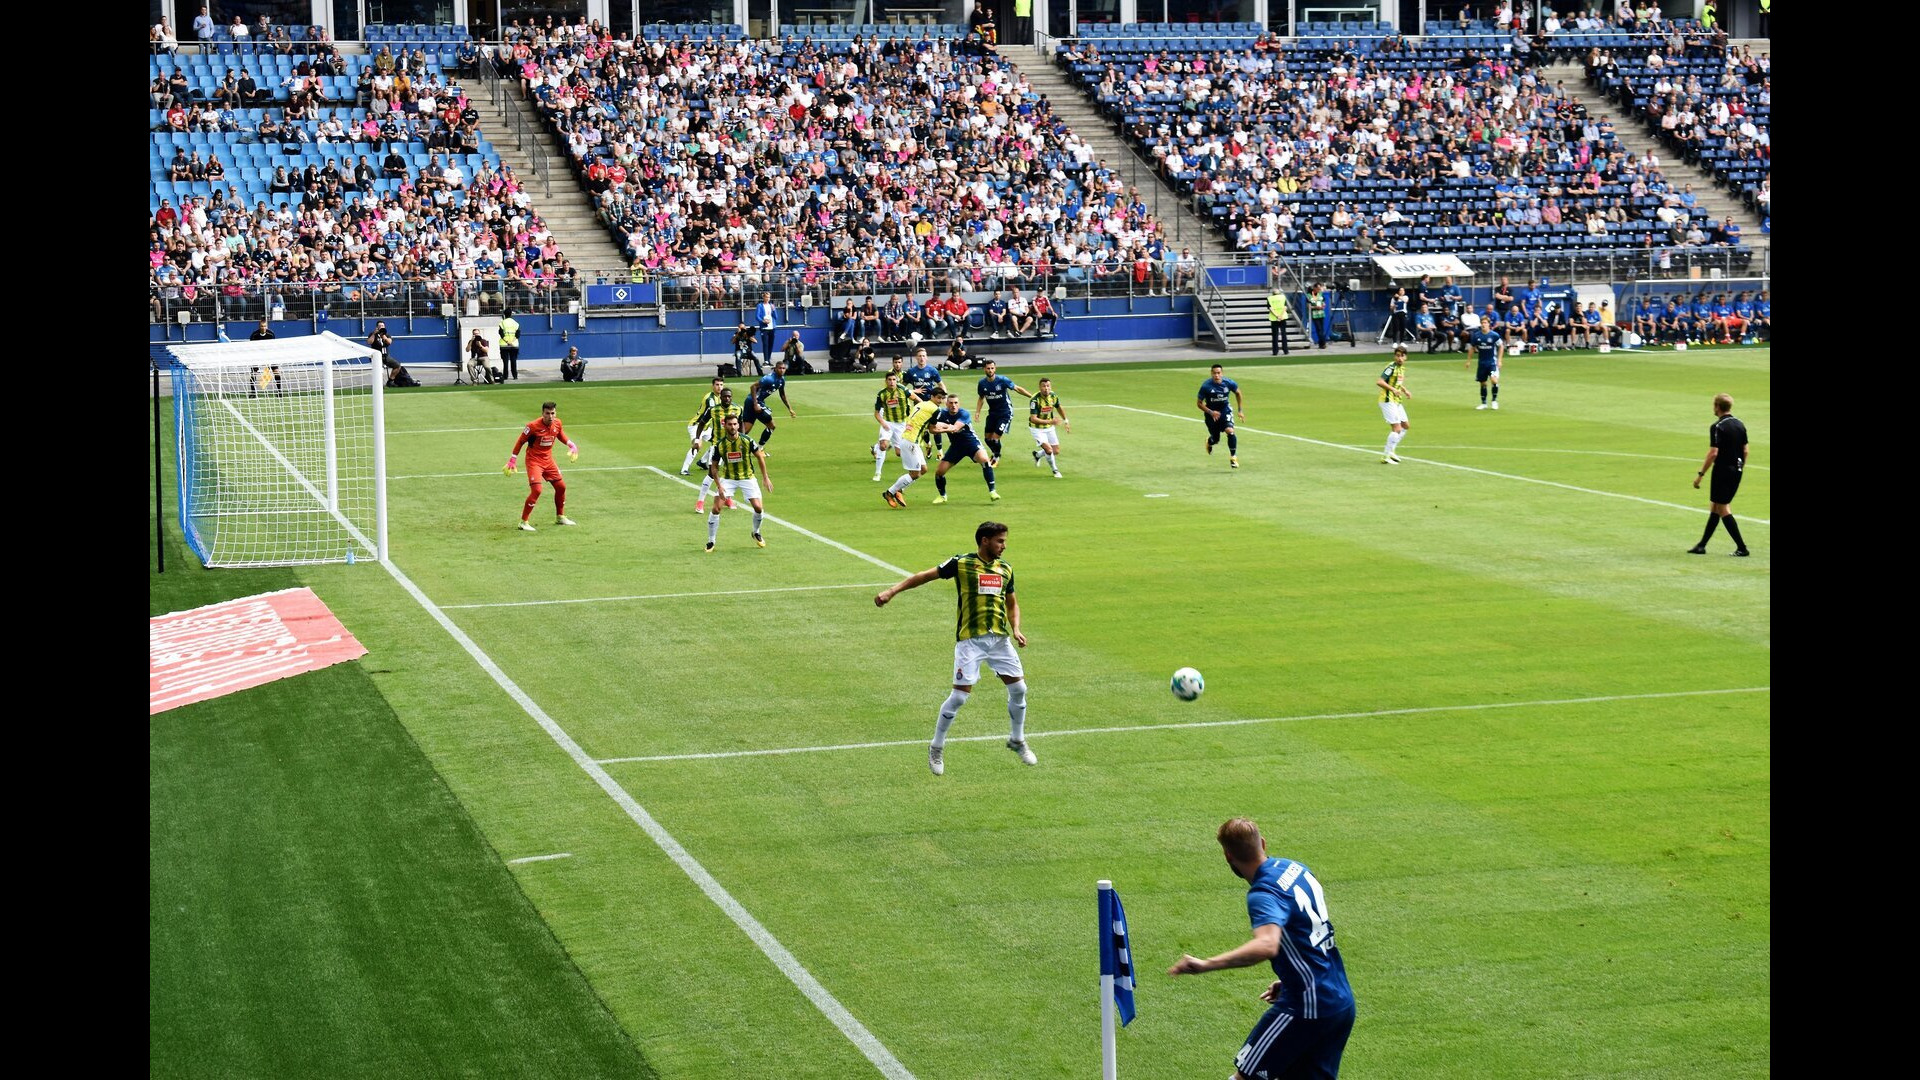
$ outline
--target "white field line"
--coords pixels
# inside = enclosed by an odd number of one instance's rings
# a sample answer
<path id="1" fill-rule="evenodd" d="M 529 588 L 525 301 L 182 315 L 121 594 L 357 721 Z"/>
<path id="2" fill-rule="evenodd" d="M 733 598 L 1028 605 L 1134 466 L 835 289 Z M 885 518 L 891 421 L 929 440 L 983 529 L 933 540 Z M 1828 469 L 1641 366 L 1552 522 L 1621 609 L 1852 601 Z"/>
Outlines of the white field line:
<path id="1" fill-rule="evenodd" d="M 521 688 L 414 583 L 391 561 L 383 564 L 401 586 L 549 736 L 701 889 L 841 1032 L 888 1080 L 914 1080 L 912 1073 L 826 989 L 817 979 L 603 768 L 586 754 L 579 744 Z"/>
<path id="2" fill-rule="evenodd" d="M 409 435 L 459 433 L 500 432 L 506 429 L 504 425 L 492 425 L 484 427 L 437 429 L 389 429 L 387 435 Z M 675 425 L 685 428 L 687 422 L 680 420 L 649 420 L 644 421 L 595 422 L 589 426 L 594 428 L 624 426 Z M 872 417 L 869 411 L 831 414 L 805 413 L 802 417 L 825 418 Z"/>
<path id="3" fill-rule="evenodd" d="M 597 597 L 536 601 L 457 604 L 441 605 L 446 610 L 529 607 L 575 604 L 727 596 L 755 595 L 834 590 L 884 588 L 893 582 L 834 585 L 819 585 L 737 590 L 688 592 Z"/>
<path id="4" fill-rule="evenodd" d="M 566 754 L 593 779 L 743 932 L 888 1080 L 915 1080 L 912 1073 L 869 1031 L 655 819 L 599 765 L 469 637 L 390 558 L 381 565 L 520 707 L 535 721 Z M 227 406 L 255 437 L 315 498 L 325 502 L 319 491 L 228 402 Z M 340 521 L 363 543 L 367 542 L 343 516 Z"/>
<path id="5" fill-rule="evenodd" d="M 1579 698 L 1402 708 L 1383 710 L 1227 720 L 1130 725 L 1026 733 L 1028 739 L 1088 735 L 1123 734 L 1151 731 L 1217 728 L 1319 720 L 1359 719 L 1454 712 L 1468 712 L 1736 694 L 1770 693 L 1770 686 L 1599 696 Z M 750 750 L 623 757 L 600 759 L 599 765 L 739 758 L 927 745 L 924 739 Z M 1003 734 L 948 738 L 950 742 L 981 742 L 1004 741 Z"/>
<path id="6" fill-rule="evenodd" d="M 389 481 L 406 480 L 453 478 L 481 478 L 499 475 L 507 475 L 498 470 L 487 471 L 431 474 L 416 474 L 389 476 Z M 637 471 L 651 467 L 641 465 L 619 466 L 586 466 L 570 465 L 566 472 Z"/>
<path id="7" fill-rule="evenodd" d="M 1403 462 L 1415 462 L 1468 473 L 1551 487 L 1584 494 L 1630 501 L 1698 514 L 1699 507 L 1590 488 L 1406 455 L 1399 455 Z M 1342 444 L 1280 432 L 1235 425 L 1238 432 L 1266 435 L 1329 448 L 1374 455 L 1381 452 L 1376 448 Z M 1095 403 L 1081 403 L 1080 408 L 1108 408 L 1200 424 L 1202 419 L 1115 404 Z M 1743 516 L 1739 519 L 1770 526 L 1770 519 Z"/>
<path id="8" fill-rule="evenodd" d="M 517 865 L 563 859 L 572 857 L 572 853 L 563 852 L 551 854 L 524 857 L 508 860 L 508 865 Z"/>
<path id="9" fill-rule="evenodd" d="M 766 520 L 782 526 L 881 568 L 904 577 L 909 576 L 911 572 L 807 529 L 799 525 L 769 513 L 764 515 Z M 698 491 L 697 485 L 653 466 L 643 466 L 648 470 L 661 477 Z"/>
<path id="10" fill-rule="evenodd" d="M 1463 445 L 1423 445 L 1423 449 L 1511 452 L 1516 453 L 1543 453 L 1618 457 L 1681 462 L 1699 462 L 1704 455 L 1685 457 L 1596 450 L 1584 450 L 1553 448 L 1477 446 Z M 1769 467 L 1747 464 L 1746 469 L 1760 471 L 1770 471 Z"/>

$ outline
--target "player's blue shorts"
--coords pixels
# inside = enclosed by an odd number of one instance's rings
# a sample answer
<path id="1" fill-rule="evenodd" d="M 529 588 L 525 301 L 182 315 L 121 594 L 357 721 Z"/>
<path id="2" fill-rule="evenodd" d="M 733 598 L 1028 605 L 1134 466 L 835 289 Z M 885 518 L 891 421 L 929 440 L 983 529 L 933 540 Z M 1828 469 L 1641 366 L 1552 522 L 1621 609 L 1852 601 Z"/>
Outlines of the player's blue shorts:
<path id="1" fill-rule="evenodd" d="M 1332 1080 L 1337 1076 L 1342 1055 L 1355 1021 L 1355 1013 L 1351 1010 L 1337 1016 L 1311 1020 L 1300 1018 L 1276 1005 L 1268 1010 L 1256 1024 L 1234 1061 L 1234 1067 L 1242 1076 L 1275 1080 L 1309 1078 Z"/>
<path id="2" fill-rule="evenodd" d="M 740 420 L 742 428 L 754 422 L 764 423 L 769 428 L 774 427 L 774 418 L 768 409 L 762 404 L 757 404 L 750 400 L 742 409 Z"/>
<path id="3" fill-rule="evenodd" d="M 1219 418 L 1203 417 L 1209 434 L 1217 435 L 1225 432 L 1234 426 L 1234 419 L 1231 409 L 1219 410 Z"/>
<path id="4" fill-rule="evenodd" d="M 972 459 L 981 449 L 979 441 L 969 432 L 950 434 L 947 447 L 941 459 L 950 464 Z"/>
<path id="5" fill-rule="evenodd" d="M 1003 415 L 996 413 L 990 414 L 986 424 L 986 431 L 989 437 L 1000 437 L 1005 435 L 1010 431 L 1013 424 L 1013 415 L 1010 411 Z"/>
<path id="6" fill-rule="evenodd" d="M 1483 360 L 1478 363 L 1475 382 L 1486 382 L 1494 375 L 1498 373 L 1499 367 L 1497 361 L 1489 361 Z"/>

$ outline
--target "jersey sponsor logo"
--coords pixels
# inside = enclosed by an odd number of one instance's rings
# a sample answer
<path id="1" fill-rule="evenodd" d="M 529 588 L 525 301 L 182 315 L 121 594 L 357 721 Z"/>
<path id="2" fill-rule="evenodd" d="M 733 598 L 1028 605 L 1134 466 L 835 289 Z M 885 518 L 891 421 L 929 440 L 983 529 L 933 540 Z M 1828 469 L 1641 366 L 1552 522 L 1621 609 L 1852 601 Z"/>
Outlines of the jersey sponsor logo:
<path id="1" fill-rule="evenodd" d="M 743 453 L 736 451 L 729 451 L 726 456 L 728 461 L 735 462 L 741 461 L 744 457 Z"/>
<path id="2" fill-rule="evenodd" d="M 978 576 L 976 592 L 981 595 L 1000 595 L 1004 584 L 1004 579 L 1002 575 L 991 573 L 983 573 Z"/>

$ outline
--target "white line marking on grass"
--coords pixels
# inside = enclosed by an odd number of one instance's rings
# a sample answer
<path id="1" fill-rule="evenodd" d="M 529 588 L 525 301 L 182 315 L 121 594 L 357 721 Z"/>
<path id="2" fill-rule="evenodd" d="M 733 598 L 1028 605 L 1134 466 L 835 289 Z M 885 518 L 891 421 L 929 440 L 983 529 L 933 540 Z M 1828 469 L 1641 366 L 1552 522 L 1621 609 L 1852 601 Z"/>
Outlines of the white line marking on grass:
<path id="1" fill-rule="evenodd" d="M 1401 461 L 1415 462 L 1458 471 L 1557 488 L 1578 493 L 1625 500 L 1695 513 L 1699 512 L 1699 507 L 1662 501 L 1621 493 L 1588 488 L 1542 479 L 1511 474 L 1401 454 Z M 1378 448 L 1342 444 L 1291 434 L 1236 425 L 1236 431 L 1277 437 L 1329 448 L 1378 456 Z M 1102 407 L 1200 424 L 1202 419 L 1115 404 L 1097 403 L 1081 403 L 1080 408 Z M 1770 519 L 1742 516 L 1741 521 L 1749 521 L 1763 525 L 1770 525 Z"/>
<path id="2" fill-rule="evenodd" d="M 562 853 L 523 857 L 508 860 L 508 865 L 516 865 L 564 859 L 572 857 L 572 853 Z"/>
<path id="3" fill-rule="evenodd" d="M 1563 699 L 1404 708 L 1370 711 L 1297 715 L 1293 716 L 1132 725 L 1049 731 L 1027 731 L 1027 738 L 1130 733 L 1152 731 L 1229 727 L 1317 720 L 1356 719 L 1452 712 L 1466 712 L 1721 695 L 1768 693 L 1771 686 L 1615 695 Z M 624 757 L 600 759 L 599 764 L 612 764 L 722 759 L 926 745 L 926 739 L 916 739 L 769 749 Z M 981 742 L 1004 741 L 1005 735 L 950 737 L 948 742 Z"/>
<path id="4" fill-rule="evenodd" d="M 385 564 L 390 574 L 416 601 L 549 736 L 699 887 L 854 1045 L 888 1080 L 914 1080 L 913 1074 L 824 987 L 820 982 L 615 780 L 521 688 L 417 586 L 391 560 Z"/>
<path id="5" fill-rule="evenodd" d="M 690 592 L 594 597 L 537 601 L 458 604 L 442 605 L 445 610 L 527 607 L 555 605 L 707 597 L 751 595 L 833 590 L 884 588 L 893 582 L 834 585 L 820 585 L 738 590 Z"/>
<path id="6" fill-rule="evenodd" d="M 511 425 L 494 425 L 483 427 L 436 429 L 389 429 L 388 435 L 499 432 Z M 675 425 L 685 428 L 687 422 L 680 420 L 649 420 L 644 421 L 594 422 L 590 426 L 594 428 L 624 426 Z M 800 414 L 807 417 L 824 418 L 872 417 L 872 412 L 853 412 L 834 414 Z"/>
<path id="7" fill-rule="evenodd" d="M 389 574 L 479 665 L 627 814 L 761 950 L 790 981 L 890 1080 L 915 1080 L 912 1073 L 869 1031 L 673 837 L 565 731 L 470 638 L 390 559 L 381 562 Z M 228 402 L 222 402 L 266 450 L 324 507 L 325 501 L 319 490 Z M 337 510 L 332 513 L 355 538 L 371 550 L 374 546 Z"/>
<path id="8" fill-rule="evenodd" d="M 427 479 L 456 478 L 482 478 L 505 474 L 500 470 L 489 471 L 389 476 L 389 481 Z M 638 471 L 652 467 L 641 465 L 617 466 L 586 466 L 570 465 L 566 472 Z"/>
<path id="9" fill-rule="evenodd" d="M 909 576 L 911 572 L 807 529 L 797 524 L 767 513 L 764 520 L 770 521 L 874 565 L 904 577 Z M 699 490 L 697 485 L 653 466 L 643 466 L 648 470 L 664 478 L 692 489 Z"/>
<path id="10" fill-rule="evenodd" d="M 1437 445 L 1423 444 L 1422 449 L 1512 452 L 1521 453 L 1544 453 L 1619 457 L 1681 462 L 1698 462 L 1703 455 L 1684 457 L 1598 450 L 1587 450 L 1552 448 L 1454 445 Z M 1769 467 L 1749 464 L 1744 468 L 1760 471 L 1769 471 Z"/>

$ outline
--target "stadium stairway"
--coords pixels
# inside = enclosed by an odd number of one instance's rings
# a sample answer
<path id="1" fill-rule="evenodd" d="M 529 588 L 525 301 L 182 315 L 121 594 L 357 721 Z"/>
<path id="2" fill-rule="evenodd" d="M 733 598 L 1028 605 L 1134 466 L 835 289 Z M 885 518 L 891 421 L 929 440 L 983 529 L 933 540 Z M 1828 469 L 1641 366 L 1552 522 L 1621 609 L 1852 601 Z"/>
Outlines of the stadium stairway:
<path id="1" fill-rule="evenodd" d="M 1202 290 L 1196 297 L 1196 345 L 1226 351 L 1268 355 L 1272 345 L 1266 289 L 1223 288 L 1216 290 Z M 1284 333 L 1290 349 L 1303 350 L 1313 347 L 1300 315 L 1289 320 Z M 1301 298 L 1296 294 L 1290 297 L 1290 303 L 1298 309 Z"/>
<path id="2" fill-rule="evenodd" d="M 1583 66 L 1577 63 L 1560 63 L 1543 69 L 1547 82 L 1564 81 L 1570 97 L 1585 104 L 1591 117 L 1611 119 L 1621 146 L 1636 157 L 1650 149 L 1656 154 L 1669 181 L 1677 185 L 1692 183 L 1699 207 L 1710 213 L 1716 222 L 1730 215 L 1741 227 L 1743 242 L 1755 253 L 1753 273 L 1760 273 L 1769 261 L 1770 236 L 1762 231 L 1759 217 L 1718 183 L 1711 173 L 1683 160 L 1659 143 L 1644 121 L 1629 110 L 1608 99 L 1586 80 Z"/>
<path id="3" fill-rule="evenodd" d="M 1110 119 L 1100 113 L 1086 95 L 1054 64 L 1045 48 L 1009 47 L 1004 54 L 1014 61 L 1036 91 L 1046 97 L 1056 113 L 1092 148 L 1096 159 L 1121 172 L 1131 182 L 1136 173 L 1147 200 L 1154 203 L 1153 194 L 1145 189 L 1149 183 L 1159 190 L 1157 210 L 1165 226 L 1169 240 L 1177 247 L 1190 247 L 1198 257 L 1225 255 L 1233 249 L 1225 236 L 1209 222 L 1194 214 L 1190 206 L 1131 149 Z"/>
<path id="4" fill-rule="evenodd" d="M 479 125 L 502 159 L 526 185 L 536 211 L 551 229 L 563 254 L 587 282 L 597 273 L 626 266 L 628 262 L 596 215 L 591 200 L 568 166 L 565 148 L 557 143 L 536 112 L 521 99 L 516 89 L 506 88 L 501 96 L 501 107 L 494 107 L 484 92 L 472 97 L 479 114 Z M 531 156 L 519 147 L 505 110 L 514 110 L 530 130 L 550 168 L 551 192 L 539 182 Z"/>

